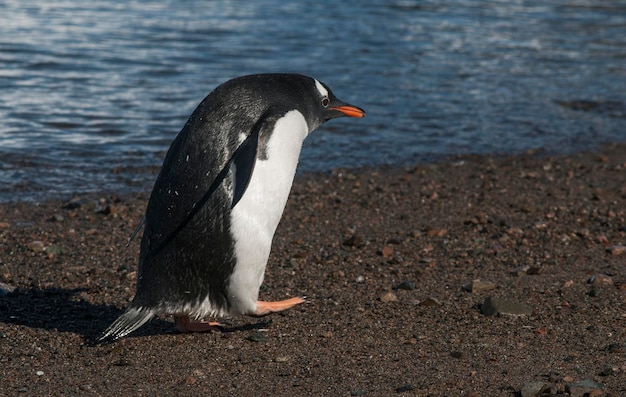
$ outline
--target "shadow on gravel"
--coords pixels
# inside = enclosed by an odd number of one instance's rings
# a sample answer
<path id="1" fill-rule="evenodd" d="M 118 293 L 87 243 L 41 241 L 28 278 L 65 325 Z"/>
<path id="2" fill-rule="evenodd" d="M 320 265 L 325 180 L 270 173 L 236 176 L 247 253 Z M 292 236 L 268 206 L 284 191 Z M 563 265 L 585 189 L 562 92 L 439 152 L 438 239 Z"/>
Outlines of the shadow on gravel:
<path id="1" fill-rule="evenodd" d="M 24 290 L 19 288 L 11 292 L 0 296 L 0 322 L 53 331 L 74 333 L 80 335 L 90 344 L 95 343 L 100 334 L 123 312 L 119 308 L 103 305 L 96 305 L 86 301 L 77 295 L 85 289 L 78 288 L 72 289 L 53 288 Z M 173 322 L 163 320 L 155 318 L 128 337 L 139 337 L 153 335 L 160 335 L 175 332 Z M 251 324 L 233 325 L 226 323 L 222 332 L 248 331 L 265 328 L 271 324 L 271 319 Z"/>
<path id="2" fill-rule="evenodd" d="M 53 288 L 24 290 L 19 288 L 11 292 L 0 296 L 0 322 L 61 332 L 69 332 L 81 335 L 89 342 L 95 341 L 102 331 L 122 313 L 120 309 L 104 305 L 95 305 L 82 299 L 78 294 L 85 289 L 69 289 Z M 163 334 L 172 328 L 172 324 L 162 320 L 157 319 L 152 321 L 134 334 L 134 336 Z"/>

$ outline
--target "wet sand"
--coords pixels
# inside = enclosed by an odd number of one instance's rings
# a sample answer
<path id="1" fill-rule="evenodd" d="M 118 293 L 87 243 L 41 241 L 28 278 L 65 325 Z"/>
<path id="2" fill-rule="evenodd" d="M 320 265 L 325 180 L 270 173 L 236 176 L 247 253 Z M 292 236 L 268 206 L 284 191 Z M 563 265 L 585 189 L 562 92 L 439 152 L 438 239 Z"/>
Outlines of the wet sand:
<path id="1" fill-rule="evenodd" d="M 125 249 L 126 240 L 143 214 L 149 192 L 133 196 L 110 193 L 37 203 L 0 203 L 0 395 L 173 395 L 208 396 L 296 395 L 369 396 L 407 395 L 430 396 L 527 396 L 543 387 L 545 395 L 626 395 L 626 145 L 611 145 L 590 153 L 553 157 L 534 155 L 454 158 L 435 164 L 393 169 L 375 168 L 298 176 L 275 240 L 261 296 L 265 300 L 306 295 L 307 303 L 280 314 L 259 319 L 240 317 L 228 319 L 227 333 L 178 334 L 167 315 L 152 321 L 137 332 L 113 344 L 97 345 L 92 342 L 122 311 L 134 294 L 139 238 Z M 485 301 L 513 303 L 491 316 Z"/>

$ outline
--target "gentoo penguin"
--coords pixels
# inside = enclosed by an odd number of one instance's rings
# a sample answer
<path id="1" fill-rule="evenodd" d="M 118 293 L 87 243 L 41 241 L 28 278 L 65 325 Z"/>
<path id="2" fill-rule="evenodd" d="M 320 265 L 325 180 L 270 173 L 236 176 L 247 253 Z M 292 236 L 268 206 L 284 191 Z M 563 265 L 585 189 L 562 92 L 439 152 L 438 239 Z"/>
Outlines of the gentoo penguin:
<path id="1" fill-rule="evenodd" d="M 259 74 L 238 77 L 220 85 L 199 104 L 171 145 L 152 191 L 144 218 L 144 230 L 140 250 L 136 293 L 129 307 L 100 337 L 100 341 L 111 341 L 122 337 L 137 329 L 158 313 L 174 314 L 176 328 L 182 332 L 200 332 L 215 329 L 219 323 L 198 321 L 205 317 L 222 317 L 242 314 L 256 316 L 282 311 L 305 301 L 301 297 L 274 302 L 259 301 L 258 297 L 271 247 L 273 236 L 283 212 L 292 184 L 302 144 L 307 135 L 329 119 L 340 117 L 365 117 L 365 111 L 337 99 L 326 85 L 310 77 L 294 74 Z"/>

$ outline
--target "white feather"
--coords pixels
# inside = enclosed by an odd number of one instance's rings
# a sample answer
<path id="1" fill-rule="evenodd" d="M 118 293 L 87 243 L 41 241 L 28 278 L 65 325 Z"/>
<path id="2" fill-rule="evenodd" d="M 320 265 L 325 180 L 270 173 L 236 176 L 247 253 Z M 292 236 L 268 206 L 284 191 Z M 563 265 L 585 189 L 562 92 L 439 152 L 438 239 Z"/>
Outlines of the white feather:
<path id="1" fill-rule="evenodd" d="M 267 146 L 267 160 L 257 159 L 251 179 L 243 196 L 231 213 L 231 232 L 235 242 L 236 267 L 229 280 L 228 291 L 232 314 L 241 313 L 250 313 L 255 312 L 259 289 L 263 281 L 266 265 L 270 252 L 273 236 L 280 220 L 291 188 L 303 142 L 309 132 L 307 123 L 303 115 L 296 110 L 292 110 L 276 122 Z"/>
<path id="2" fill-rule="evenodd" d="M 316 88 L 317 88 L 321 95 L 321 97 L 328 97 L 328 91 L 319 81 L 314 79 L 315 81 Z"/>

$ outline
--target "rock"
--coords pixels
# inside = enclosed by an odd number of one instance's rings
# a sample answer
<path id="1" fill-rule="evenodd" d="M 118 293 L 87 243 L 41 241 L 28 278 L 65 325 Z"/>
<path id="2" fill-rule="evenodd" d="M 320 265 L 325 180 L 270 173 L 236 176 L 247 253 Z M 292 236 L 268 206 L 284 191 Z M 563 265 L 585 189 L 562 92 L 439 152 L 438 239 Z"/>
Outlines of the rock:
<path id="1" fill-rule="evenodd" d="M 54 214 L 46 220 L 49 222 L 62 222 L 64 219 L 65 218 L 61 215 L 57 214 Z"/>
<path id="2" fill-rule="evenodd" d="M 393 258 L 393 250 L 390 246 L 386 245 L 382 247 L 382 249 L 377 253 L 380 255 L 385 259 L 389 259 Z"/>
<path id="3" fill-rule="evenodd" d="M 382 295 L 379 298 L 381 302 L 386 303 L 392 302 L 396 302 L 399 300 L 398 299 L 395 293 L 391 292 L 387 292 Z"/>
<path id="4" fill-rule="evenodd" d="M 427 228 L 426 233 L 427 236 L 432 237 L 444 237 L 447 235 L 448 231 L 447 229 L 443 229 Z"/>
<path id="5" fill-rule="evenodd" d="M 355 233 L 355 234 L 351 235 L 348 239 L 344 240 L 342 244 L 345 246 L 352 247 L 361 247 L 363 246 L 365 241 L 360 235 Z"/>
<path id="6" fill-rule="evenodd" d="M 549 384 L 539 381 L 532 381 L 530 382 L 526 382 L 522 387 L 520 393 L 521 397 L 537 397 L 541 395 L 545 391 L 549 388 Z"/>
<path id="7" fill-rule="evenodd" d="M 246 339 L 253 342 L 267 342 L 269 339 L 264 333 L 260 332 L 257 332 L 250 334 Z"/>
<path id="8" fill-rule="evenodd" d="M 45 248 L 45 252 L 49 254 L 50 255 L 59 255 L 63 253 L 63 249 L 60 246 L 56 245 L 53 244 Z"/>
<path id="9" fill-rule="evenodd" d="M 0 296 L 4 296 L 13 293 L 16 289 L 16 287 L 2 282 L 0 282 Z"/>
<path id="10" fill-rule="evenodd" d="M 587 292 L 587 294 L 588 296 L 593 297 L 598 297 L 600 295 L 600 291 L 597 289 L 592 289 Z"/>
<path id="11" fill-rule="evenodd" d="M 0 221 L 0 229 L 5 229 L 10 227 L 10 223 L 5 221 Z"/>
<path id="12" fill-rule="evenodd" d="M 614 245 L 610 247 L 609 246 L 608 251 L 611 255 L 616 256 L 620 255 L 626 252 L 626 246 L 622 245 Z"/>
<path id="13" fill-rule="evenodd" d="M 435 298 L 429 297 L 419 303 L 418 305 L 420 306 L 433 307 L 437 307 L 442 306 L 442 303 L 438 300 Z"/>
<path id="14" fill-rule="evenodd" d="M 72 200 L 62 206 L 63 209 L 73 210 L 81 207 L 82 205 L 82 203 L 80 201 L 76 200 Z"/>
<path id="15" fill-rule="evenodd" d="M 529 265 L 525 265 L 523 266 L 519 266 L 515 268 L 512 272 L 515 275 L 519 277 L 527 275 L 530 268 L 531 268 Z"/>
<path id="16" fill-rule="evenodd" d="M 403 281 L 394 287 L 393 289 L 398 290 L 414 290 L 415 288 L 414 284 L 412 282 L 408 281 Z"/>
<path id="17" fill-rule="evenodd" d="M 522 303 L 521 303 L 500 298 L 487 297 L 481 305 L 481 312 L 488 317 L 496 314 L 516 316 L 524 315 L 528 315 L 532 313 L 532 308 Z"/>
<path id="18" fill-rule="evenodd" d="M 34 241 L 33 241 L 28 244 L 28 249 L 36 253 L 43 252 L 45 247 L 43 242 L 38 240 Z"/>
<path id="19" fill-rule="evenodd" d="M 589 283 L 594 286 L 607 285 L 613 285 L 613 281 L 611 277 L 605 274 L 599 273 L 597 273 L 593 275 L 588 279 L 588 283 Z"/>
<path id="20" fill-rule="evenodd" d="M 626 352 L 626 346 L 625 346 L 620 343 L 615 342 L 610 344 L 606 346 L 603 350 L 609 353 L 622 353 Z"/>
<path id="21" fill-rule="evenodd" d="M 485 291 L 491 290 L 496 288 L 496 286 L 493 282 L 489 281 L 484 281 L 479 279 L 475 279 L 470 283 L 463 286 L 463 289 L 470 292 L 475 293 L 479 293 Z"/>
<path id="22" fill-rule="evenodd" d="M 600 371 L 599 375 L 602 376 L 606 376 L 617 375 L 620 371 L 620 367 L 616 365 L 606 365 L 602 371 Z"/>
<path id="23" fill-rule="evenodd" d="M 598 396 L 602 394 L 602 390 L 604 389 L 604 385 L 594 381 L 591 379 L 585 379 L 579 382 L 567 384 L 565 386 L 565 390 L 573 397 L 594 396 Z"/>
<path id="24" fill-rule="evenodd" d="M 463 358 L 463 353 L 459 351 L 453 351 L 449 353 L 452 358 L 460 359 Z"/>
<path id="25" fill-rule="evenodd" d="M 414 386 L 410 384 L 404 384 L 404 385 L 397 387 L 396 387 L 395 391 L 398 393 L 402 393 L 414 390 Z"/>

